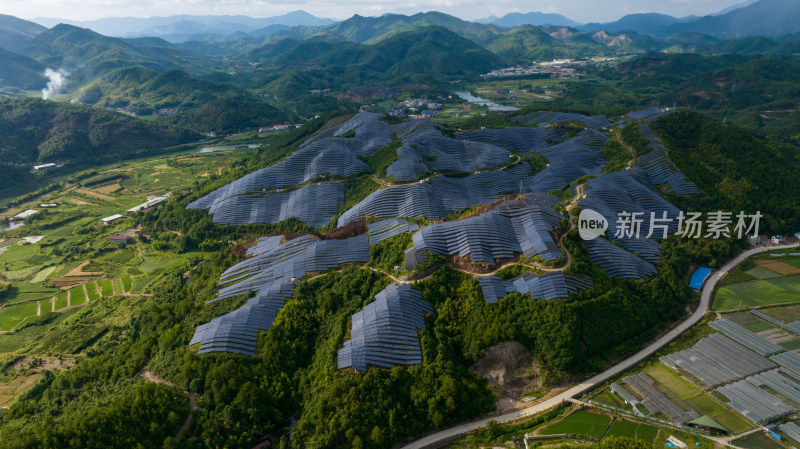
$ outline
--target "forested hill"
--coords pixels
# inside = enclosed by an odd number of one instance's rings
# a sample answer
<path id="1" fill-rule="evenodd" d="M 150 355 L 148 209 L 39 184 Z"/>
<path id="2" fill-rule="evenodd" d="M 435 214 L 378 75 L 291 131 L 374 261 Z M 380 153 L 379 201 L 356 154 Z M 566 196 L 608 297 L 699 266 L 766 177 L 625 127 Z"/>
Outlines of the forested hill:
<path id="1" fill-rule="evenodd" d="M 797 201 L 800 196 L 800 154 L 796 146 L 772 142 L 757 137 L 743 127 L 713 119 L 703 114 L 687 110 L 672 114 L 653 122 L 650 126 L 657 133 L 669 150 L 670 159 L 708 196 L 701 198 L 682 198 L 679 203 L 686 210 L 703 211 L 710 207 L 735 213 L 742 211 L 750 215 L 759 210 L 763 215 L 761 229 L 767 233 L 794 232 L 800 228 L 800 206 Z"/>
<path id="2" fill-rule="evenodd" d="M 22 180 L 18 178 L 19 173 L 27 173 L 35 163 L 61 161 L 78 168 L 88 163 L 96 164 L 122 157 L 128 157 L 199 139 L 198 134 L 173 127 L 155 125 L 136 118 L 82 105 L 47 101 L 36 99 L 0 101 L 0 192 Z"/>

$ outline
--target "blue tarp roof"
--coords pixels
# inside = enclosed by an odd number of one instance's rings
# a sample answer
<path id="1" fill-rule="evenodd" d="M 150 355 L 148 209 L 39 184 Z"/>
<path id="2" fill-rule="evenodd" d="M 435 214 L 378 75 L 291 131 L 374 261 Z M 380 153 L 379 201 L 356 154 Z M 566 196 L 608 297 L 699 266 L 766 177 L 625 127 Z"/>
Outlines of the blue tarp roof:
<path id="1" fill-rule="evenodd" d="M 703 267 L 699 267 L 692 276 L 689 286 L 696 290 L 700 290 L 703 284 L 707 277 L 711 274 L 712 270 L 709 268 Z"/>

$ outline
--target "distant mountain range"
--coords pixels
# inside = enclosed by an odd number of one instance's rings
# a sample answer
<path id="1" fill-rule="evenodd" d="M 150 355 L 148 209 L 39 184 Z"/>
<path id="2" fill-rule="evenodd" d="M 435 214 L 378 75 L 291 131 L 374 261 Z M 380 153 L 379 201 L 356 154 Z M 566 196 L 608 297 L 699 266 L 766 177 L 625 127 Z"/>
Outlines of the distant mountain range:
<path id="1" fill-rule="evenodd" d="M 507 14 L 501 18 L 494 16 L 487 18 L 474 21 L 480 23 L 496 25 L 502 27 L 511 28 L 522 25 L 547 26 L 561 26 L 578 27 L 578 23 L 564 16 L 559 14 L 535 12 L 523 13 L 516 12 Z"/>
<path id="2" fill-rule="evenodd" d="M 328 26 L 334 24 L 335 20 L 316 17 L 306 12 L 298 10 L 283 15 L 265 18 L 256 18 L 239 15 L 234 16 L 184 15 L 145 18 L 123 17 L 106 18 L 88 21 L 73 21 L 55 18 L 36 18 L 31 21 L 49 28 L 61 23 L 87 28 L 104 35 L 119 37 L 138 37 L 149 36 L 160 37 L 173 42 L 181 42 L 189 40 L 212 40 L 224 38 L 227 36 L 242 37 L 252 33 L 256 35 L 263 35 L 265 30 L 276 30 L 296 26 Z"/>

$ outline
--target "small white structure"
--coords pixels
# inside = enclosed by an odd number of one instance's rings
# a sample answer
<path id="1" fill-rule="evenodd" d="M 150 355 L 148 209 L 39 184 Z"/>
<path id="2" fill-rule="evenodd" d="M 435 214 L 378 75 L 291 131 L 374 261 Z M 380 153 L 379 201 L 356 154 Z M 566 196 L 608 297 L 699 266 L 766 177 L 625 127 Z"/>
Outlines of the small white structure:
<path id="1" fill-rule="evenodd" d="M 108 224 L 119 219 L 123 217 L 121 214 L 116 214 L 111 216 L 103 218 L 101 220 L 104 224 Z"/>
<path id="2" fill-rule="evenodd" d="M 38 165 L 34 165 L 33 170 L 35 171 L 46 168 L 53 167 L 54 167 L 58 166 L 54 163 L 45 163 L 47 164 Z"/>
<path id="3" fill-rule="evenodd" d="M 754 235 L 748 235 L 748 241 L 751 246 L 756 246 L 760 244 L 761 242 L 761 240 L 758 235 L 752 234 Z"/>
<path id="4" fill-rule="evenodd" d="M 45 208 L 53 208 L 58 206 L 58 204 L 56 203 L 43 203 L 38 206 Z"/>
<path id="5" fill-rule="evenodd" d="M 135 213 L 155 206 L 166 200 L 166 199 L 172 195 L 168 193 L 169 194 L 159 197 L 155 197 L 151 199 L 144 203 L 134 207 L 126 211 L 127 214 Z"/>
<path id="6" fill-rule="evenodd" d="M 684 448 L 688 448 L 688 445 L 681 440 L 676 437 L 672 435 L 670 435 L 667 440 L 667 441 L 671 443 L 676 447 L 686 449 Z"/>
<path id="7" fill-rule="evenodd" d="M 782 235 L 774 235 L 776 236 L 772 236 L 770 240 L 772 244 L 779 245 L 783 243 L 785 243 Z"/>
<path id="8" fill-rule="evenodd" d="M 38 213 L 38 211 L 29 209 L 22 212 L 14 216 L 13 219 L 23 219 L 29 217 Z"/>

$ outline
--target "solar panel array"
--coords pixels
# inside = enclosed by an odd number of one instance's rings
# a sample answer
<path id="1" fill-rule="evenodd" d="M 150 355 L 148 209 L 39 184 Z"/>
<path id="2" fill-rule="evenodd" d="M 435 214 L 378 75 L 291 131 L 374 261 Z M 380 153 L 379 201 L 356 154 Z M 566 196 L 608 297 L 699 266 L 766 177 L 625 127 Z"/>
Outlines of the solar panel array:
<path id="1" fill-rule="evenodd" d="M 717 388 L 715 391 L 727 397 L 730 401 L 728 405 L 737 411 L 746 418 L 755 424 L 760 425 L 765 424 L 773 420 L 790 414 L 794 412 L 794 408 L 772 395 L 744 380 L 742 380 L 731 384 Z"/>
<path id="2" fill-rule="evenodd" d="M 581 132 L 578 136 L 556 145 L 536 149 L 535 152 L 544 157 L 548 160 L 549 166 L 528 180 L 525 187 L 537 192 L 547 192 L 560 189 L 577 179 L 586 175 L 599 175 L 607 162 L 602 156 L 605 143 L 609 140 L 606 135 L 595 130 L 589 129 Z"/>
<path id="3" fill-rule="evenodd" d="M 758 310 L 754 310 L 749 311 L 754 315 L 764 320 L 774 324 L 796 335 L 800 335 L 800 322 L 784 323 Z"/>
<path id="4" fill-rule="evenodd" d="M 700 192 L 695 183 L 688 180 L 681 171 L 670 165 L 666 159 L 666 150 L 657 139 L 654 133 L 649 128 L 642 124 L 639 125 L 642 136 L 650 141 L 650 145 L 653 151 L 638 157 L 636 166 L 642 168 L 647 174 L 651 183 L 655 185 L 669 184 L 669 192 L 685 195 L 699 194 Z"/>
<path id="5" fill-rule="evenodd" d="M 470 257 L 471 261 L 494 265 L 497 259 L 513 258 L 520 254 L 530 258 L 538 255 L 545 261 L 557 260 L 563 256 L 550 233 L 562 217 L 549 208 L 540 206 L 526 206 L 518 209 L 502 210 L 493 210 L 468 219 L 439 223 L 423 227 L 420 231 L 413 236 L 414 247 L 406 252 L 406 268 L 415 269 L 428 252 L 446 256 L 458 255 L 463 258 Z"/>
<path id="6" fill-rule="evenodd" d="M 607 237 L 617 245 L 601 238 L 585 242 L 592 262 L 603 267 L 610 276 L 625 279 L 636 279 L 656 275 L 655 265 L 661 257 L 660 245 L 647 237 L 651 230 L 651 220 L 655 224 L 651 238 L 659 239 L 664 236 L 664 229 L 657 226 L 663 225 L 669 234 L 677 229 L 677 217 L 680 212 L 676 207 L 660 196 L 636 170 L 601 175 L 587 182 L 585 189 L 586 197 L 579 200 L 578 204 L 583 209 L 590 209 L 599 213 L 605 217 L 608 223 Z M 626 227 L 620 227 L 618 221 L 620 217 L 629 217 Z M 635 233 L 638 227 L 638 239 Z M 635 226 L 633 220 L 640 224 Z"/>
<path id="7" fill-rule="evenodd" d="M 245 194 L 229 197 L 223 201 L 214 203 L 210 208 L 209 213 L 214 215 L 213 222 L 220 224 L 233 225 L 239 225 L 259 223 L 269 223 L 274 224 L 293 217 L 302 221 L 313 227 L 323 227 L 337 214 L 339 205 L 344 204 L 346 187 L 340 182 L 326 182 L 305 186 L 299 189 L 262 195 L 257 193 Z"/>
<path id="8" fill-rule="evenodd" d="M 243 307 L 198 326 L 189 345 L 200 344 L 199 353 L 216 352 L 229 352 L 253 355 L 259 331 L 270 329 L 286 298 L 291 297 L 296 280 L 311 272 L 322 272 L 348 262 L 367 262 L 369 258 L 368 236 L 361 235 L 343 240 L 321 240 L 313 236 L 306 236 L 280 243 L 281 237 L 268 237 L 260 239 L 255 247 L 248 252 L 251 257 L 231 267 L 222 274 L 218 296 L 212 302 L 251 292 L 257 292 Z"/>
<path id="9" fill-rule="evenodd" d="M 549 146 L 549 142 L 560 141 L 567 135 L 564 131 L 556 129 L 517 127 L 508 127 L 499 129 L 485 129 L 456 134 L 456 138 L 465 140 L 488 143 L 514 152 L 532 152 L 545 147 Z"/>
<path id="10" fill-rule="evenodd" d="M 772 343 L 741 326 L 729 320 L 722 318 L 709 323 L 709 325 L 741 344 L 749 348 L 763 356 L 767 356 L 785 351 L 785 349 L 777 345 Z"/>
<path id="11" fill-rule="evenodd" d="M 592 263 L 603 268 L 610 277 L 621 279 L 639 279 L 651 276 L 656 275 L 657 271 L 652 264 L 601 237 L 590 240 L 584 241 L 590 259 Z"/>
<path id="12" fill-rule="evenodd" d="M 371 223 L 368 225 L 369 245 L 373 246 L 385 240 L 406 232 L 415 232 L 419 229 L 419 225 L 416 224 L 403 219 L 394 218 Z"/>
<path id="13" fill-rule="evenodd" d="M 510 151 L 489 143 L 455 139 L 441 135 L 435 128 L 429 128 L 424 132 L 412 133 L 403 138 L 403 144 L 397 152 L 398 159 L 387 168 L 387 175 L 394 177 L 395 181 L 410 181 L 415 180 L 427 173 L 435 171 L 444 171 L 473 172 L 478 170 L 497 169 L 507 165 L 509 161 Z"/>
<path id="14" fill-rule="evenodd" d="M 255 354 L 258 332 L 270 329 L 279 311 L 283 306 L 286 299 L 292 296 L 294 283 L 276 283 L 261 291 L 254 297 L 249 299 L 243 307 L 221 316 L 197 327 L 189 345 L 200 344 L 198 354 L 218 352 L 237 353 L 251 356 Z"/>
<path id="15" fill-rule="evenodd" d="M 345 178 L 370 171 L 369 166 L 359 158 L 370 156 L 383 146 L 391 142 L 391 128 L 379 120 L 379 114 L 361 113 L 346 122 L 323 132 L 306 141 L 300 149 L 282 161 L 249 174 L 189 204 L 188 209 L 209 209 L 215 223 L 234 224 L 259 223 L 274 223 L 290 217 L 295 217 L 314 226 L 325 225 L 336 212 L 339 204 L 343 204 L 344 186 L 340 183 L 325 183 L 305 187 L 286 193 L 287 188 L 297 187 L 326 175 Z M 355 129 L 355 137 L 349 138 L 334 137 Z M 314 210 L 321 211 L 319 215 L 313 214 Z"/>
<path id="16" fill-rule="evenodd" d="M 407 185 L 389 187 L 375 191 L 366 198 L 342 214 L 338 220 L 338 226 L 343 226 L 362 217 L 373 216 L 380 218 L 400 217 L 425 218 L 432 220 L 441 220 L 449 214 L 479 204 L 487 204 L 512 194 L 519 193 L 522 180 L 522 190 L 529 190 L 530 183 L 525 181 L 525 177 L 531 175 L 532 171 L 529 164 L 519 164 L 506 170 L 484 172 L 461 178 L 439 176 L 424 182 Z M 535 194 L 530 196 L 550 203 L 549 197 Z"/>
<path id="17" fill-rule="evenodd" d="M 661 413 L 668 417 L 671 421 L 677 424 L 683 424 L 699 417 L 699 414 L 677 398 L 672 399 L 655 387 L 653 378 L 642 372 L 623 378 L 623 382 L 639 394 L 644 399 L 640 402 L 652 413 Z"/>
<path id="18" fill-rule="evenodd" d="M 541 125 L 549 123 L 568 122 L 572 121 L 581 123 L 590 128 L 602 128 L 610 126 L 611 122 L 603 115 L 589 116 L 575 113 L 563 112 L 556 112 L 538 111 L 514 117 L 513 119 L 522 123 L 529 124 L 533 124 L 537 123 Z"/>
<path id="19" fill-rule="evenodd" d="M 283 235 L 278 235 L 276 236 L 270 236 L 262 237 L 258 239 L 256 245 L 246 250 L 246 255 L 250 257 L 257 255 L 273 249 L 280 245 L 283 240 Z"/>
<path id="20" fill-rule="evenodd" d="M 697 342 L 692 348 L 660 357 L 660 361 L 678 371 L 683 371 L 689 374 L 698 381 L 701 388 L 710 387 L 726 384 L 775 367 L 776 365 L 748 350 L 726 337 L 718 333 L 713 333 Z"/>
<path id="21" fill-rule="evenodd" d="M 608 235 L 613 236 L 621 232 L 617 226 L 617 219 L 620 213 L 626 212 L 632 214 L 636 213 L 641 222 L 639 235 L 644 238 L 649 234 L 651 214 L 656 218 L 661 220 L 665 215 L 669 222 L 661 222 L 667 225 L 669 230 L 673 231 L 677 229 L 677 217 L 680 212 L 678 208 L 663 198 L 649 185 L 636 178 L 635 174 L 625 171 L 605 174 L 588 181 L 585 188 L 586 198 L 581 199 L 578 204 L 583 209 L 591 209 L 603 215 L 608 221 Z M 663 232 L 656 227 L 653 233 L 653 238 L 663 238 Z"/>
<path id="22" fill-rule="evenodd" d="M 424 314 L 433 313 L 433 307 L 422 299 L 422 294 L 408 285 L 391 284 L 375 296 L 375 300 L 353 315 L 351 321 L 351 337 L 338 352 L 338 369 L 352 368 L 358 371 L 366 371 L 369 366 L 388 368 L 400 365 L 422 364 L 422 358 L 418 332 L 425 329 Z"/>
<path id="23" fill-rule="evenodd" d="M 250 291 L 257 291 L 275 282 L 285 282 L 302 277 L 311 272 L 323 272 L 345 263 L 362 262 L 369 262 L 369 248 L 367 234 L 340 240 L 320 240 L 316 237 L 307 235 L 289 241 L 273 249 L 241 262 L 223 272 L 220 282 L 221 286 L 217 300 L 231 297 Z"/>
<path id="24" fill-rule="evenodd" d="M 559 272 L 551 272 L 541 275 L 536 275 L 532 273 L 525 273 L 508 281 L 495 277 L 488 276 L 478 278 L 485 300 L 492 303 L 512 292 L 516 291 L 524 295 L 529 293 L 532 299 L 543 299 L 547 300 L 559 298 L 567 298 L 571 294 L 586 290 L 590 290 L 594 288 L 591 278 L 587 276 L 576 276 Z"/>

